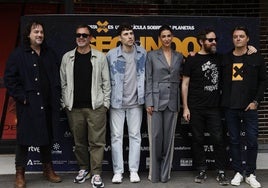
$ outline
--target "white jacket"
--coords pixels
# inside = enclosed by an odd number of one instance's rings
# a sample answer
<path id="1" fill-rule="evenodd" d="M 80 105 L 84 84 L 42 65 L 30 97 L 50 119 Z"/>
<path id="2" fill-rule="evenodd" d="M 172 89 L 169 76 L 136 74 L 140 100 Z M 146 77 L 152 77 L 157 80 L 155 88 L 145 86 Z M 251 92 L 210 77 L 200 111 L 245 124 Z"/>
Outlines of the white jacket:
<path id="1" fill-rule="evenodd" d="M 110 83 L 108 63 L 107 64 L 106 56 L 101 52 L 95 49 L 91 49 L 92 77 L 91 93 L 92 99 L 92 109 L 95 110 L 103 105 L 108 109 L 110 105 L 110 98 L 111 88 Z M 61 84 L 62 94 L 61 103 L 63 108 L 66 108 L 71 111 L 73 106 L 74 90 L 74 77 L 73 72 L 76 48 L 70 51 L 69 51 L 63 55 L 60 70 Z M 87 86 L 85 82 L 85 89 L 87 89 Z"/>

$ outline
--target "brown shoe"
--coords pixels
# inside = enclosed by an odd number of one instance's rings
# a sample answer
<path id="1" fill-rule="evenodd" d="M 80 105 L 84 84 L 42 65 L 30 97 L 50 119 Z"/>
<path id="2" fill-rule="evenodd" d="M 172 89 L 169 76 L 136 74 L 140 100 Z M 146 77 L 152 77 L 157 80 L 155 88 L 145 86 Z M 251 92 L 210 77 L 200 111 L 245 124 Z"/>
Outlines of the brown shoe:
<path id="1" fill-rule="evenodd" d="M 16 177 L 15 181 L 14 188 L 24 188 L 26 187 L 25 176 L 25 168 L 23 167 L 16 167 Z"/>
<path id="2" fill-rule="evenodd" d="M 60 177 L 56 174 L 55 173 L 52 166 L 52 165 L 51 161 L 50 163 L 44 163 L 43 166 L 43 176 L 49 181 L 53 183 L 57 183 L 62 181 Z"/>

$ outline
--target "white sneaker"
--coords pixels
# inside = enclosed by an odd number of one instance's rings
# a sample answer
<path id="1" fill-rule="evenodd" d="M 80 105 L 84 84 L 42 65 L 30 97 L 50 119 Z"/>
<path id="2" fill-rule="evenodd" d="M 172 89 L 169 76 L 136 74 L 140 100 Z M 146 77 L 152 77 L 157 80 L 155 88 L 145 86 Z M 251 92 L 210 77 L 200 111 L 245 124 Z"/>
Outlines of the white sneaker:
<path id="1" fill-rule="evenodd" d="M 114 175 L 112 179 L 112 183 L 118 184 L 123 182 L 122 181 L 123 178 L 121 173 L 118 173 L 114 174 Z"/>
<path id="2" fill-rule="evenodd" d="M 238 172 L 237 172 L 234 177 L 231 181 L 231 185 L 238 186 L 240 185 L 243 180 L 243 176 Z"/>
<path id="3" fill-rule="evenodd" d="M 250 176 L 245 178 L 246 183 L 247 183 L 253 188 L 260 188 L 261 186 L 261 184 L 256 180 L 256 176 L 252 174 L 250 174 Z"/>
<path id="4" fill-rule="evenodd" d="M 79 174 L 75 177 L 74 182 L 75 183 L 81 183 L 86 182 L 84 181 L 90 178 L 90 174 L 89 171 L 85 170 L 81 170 L 77 173 Z"/>
<path id="5" fill-rule="evenodd" d="M 137 172 L 130 172 L 130 181 L 131 183 L 135 183 L 140 182 L 140 178 Z"/>

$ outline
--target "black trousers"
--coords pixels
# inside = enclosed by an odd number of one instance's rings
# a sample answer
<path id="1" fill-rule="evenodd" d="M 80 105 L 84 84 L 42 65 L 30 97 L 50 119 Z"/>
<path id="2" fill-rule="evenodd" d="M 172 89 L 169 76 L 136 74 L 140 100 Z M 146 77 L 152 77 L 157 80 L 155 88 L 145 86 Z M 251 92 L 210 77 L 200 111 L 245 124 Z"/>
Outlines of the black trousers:
<path id="1" fill-rule="evenodd" d="M 210 134 L 209 139 L 210 137 L 210 142 L 213 146 L 213 148 L 207 148 L 214 153 L 215 163 L 215 167 L 219 170 L 224 170 L 226 166 L 226 151 L 224 146 L 223 133 L 223 125 L 221 119 L 221 113 L 219 109 L 215 108 L 210 108 L 206 109 L 190 109 L 191 117 L 190 122 L 192 130 L 192 135 L 193 143 L 192 148 L 194 160 L 194 164 L 197 170 L 207 170 L 206 157 L 206 153 L 204 149 L 205 139 L 204 133 L 207 132 Z M 210 147 L 210 145 L 207 146 Z"/>
<path id="2" fill-rule="evenodd" d="M 52 135 L 52 126 L 51 128 L 52 122 L 52 120 L 51 113 L 52 115 L 51 108 L 48 106 L 45 107 L 46 119 L 46 123 L 48 131 L 50 143 L 48 145 L 40 146 L 39 147 L 41 162 L 43 163 L 47 163 L 52 161 L 51 149 Z M 15 165 L 17 166 L 24 167 L 27 165 L 28 153 L 29 146 L 17 144 L 16 146 L 15 153 Z"/>

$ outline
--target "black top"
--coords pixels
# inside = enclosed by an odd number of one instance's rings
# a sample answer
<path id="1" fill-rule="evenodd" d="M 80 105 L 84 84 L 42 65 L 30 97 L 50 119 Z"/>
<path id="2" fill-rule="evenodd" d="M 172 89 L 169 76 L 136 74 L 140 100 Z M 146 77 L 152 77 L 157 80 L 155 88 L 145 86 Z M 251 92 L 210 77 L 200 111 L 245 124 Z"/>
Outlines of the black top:
<path id="1" fill-rule="evenodd" d="M 234 98 L 240 100 L 236 100 L 235 108 L 245 109 L 251 102 L 255 100 L 259 103 L 263 98 L 267 85 L 266 67 L 264 59 L 259 53 L 255 53 L 250 55 L 245 54 L 238 60 L 231 52 L 223 56 L 222 65 L 222 97 L 221 104 L 223 107 L 234 108 Z M 234 93 L 234 88 L 233 84 L 238 84 L 234 82 L 234 77 L 233 73 L 237 75 L 238 73 L 242 74 L 237 63 L 234 67 L 235 62 L 243 62 L 242 75 L 243 81 L 240 81 L 239 87 L 236 88 Z M 232 69 L 236 68 L 235 71 Z"/>
<path id="2" fill-rule="evenodd" d="M 242 56 L 233 56 L 233 60 L 234 60 L 232 67 L 232 80 L 231 93 L 230 104 L 230 108 L 235 109 L 239 109 L 241 108 L 242 100 L 241 102 L 243 93 L 240 91 L 243 91 L 243 70 L 243 60 Z"/>
<path id="3" fill-rule="evenodd" d="M 75 55 L 74 70 L 74 100 L 73 107 L 76 108 L 92 108 L 91 96 L 91 92 L 92 72 L 92 64 L 90 60 L 91 58 L 91 50 L 89 53 L 85 54 L 80 54 L 80 53 L 76 51 Z"/>
<path id="4" fill-rule="evenodd" d="M 37 61 L 39 67 L 39 71 L 40 87 L 43 100 L 44 106 L 48 106 L 49 103 L 50 105 L 50 82 L 48 76 L 48 74 L 41 57 L 39 57 L 38 56 Z"/>
<path id="5" fill-rule="evenodd" d="M 206 54 L 208 55 L 195 54 L 197 55 L 188 57 L 184 65 L 183 71 L 183 75 L 190 77 L 189 87 L 188 92 L 188 104 L 189 108 L 198 108 L 215 107 L 219 107 L 220 93 L 219 83 L 220 71 L 219 72 L 220 64 L 220 59 L 219 55 L 215 54 Z"/>

